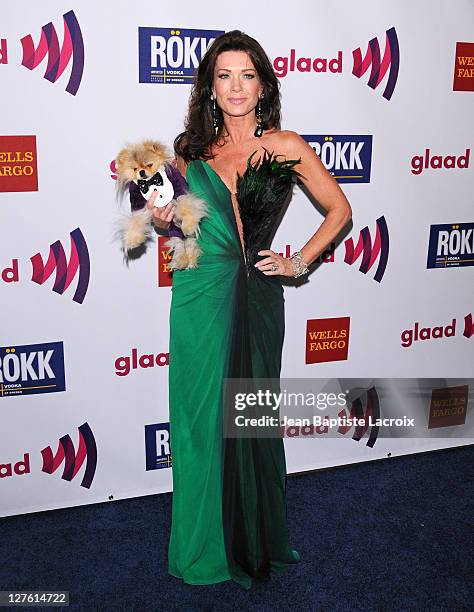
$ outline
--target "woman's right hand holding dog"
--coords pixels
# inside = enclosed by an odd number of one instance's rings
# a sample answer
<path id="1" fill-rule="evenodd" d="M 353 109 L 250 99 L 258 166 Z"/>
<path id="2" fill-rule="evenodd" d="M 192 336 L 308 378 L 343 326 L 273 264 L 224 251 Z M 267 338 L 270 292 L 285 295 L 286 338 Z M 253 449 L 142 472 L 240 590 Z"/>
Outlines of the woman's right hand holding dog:
<path id="1" fill-rule="evenodd" d="M 169 225 L 173 218 L 174 213 L 175 205 L 173 201 L 163 207 L 155 207 L 154 203 L 159 192 L 154 192 L 151 196 L 147 202 L 147 208 L 152 210 L 153 219 L 153 223 L 159 228 L 164 230 L 168 230 Z"/>

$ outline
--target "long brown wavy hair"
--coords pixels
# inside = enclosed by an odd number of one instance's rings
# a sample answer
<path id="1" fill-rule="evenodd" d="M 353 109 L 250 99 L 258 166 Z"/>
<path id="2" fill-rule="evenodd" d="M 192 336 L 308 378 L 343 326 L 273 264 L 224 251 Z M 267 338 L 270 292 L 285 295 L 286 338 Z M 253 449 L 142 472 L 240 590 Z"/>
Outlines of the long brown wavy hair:
<path id="1" fill-rule="evenodd" d="M 196 159 L 211 159 L 211 147 L 219 141 L 223 134 L 223 115 L 221 109 L 216 105 L 218 130 L 216 134 L 213 124 L 212 102 L 211 98 L 215 66 L 218 55 L 226 51 L 245 51 L 249 56 L 257 72 L 263 88 L 263 96 L 260 101 L 262 114 L 262 129 L 280 128 L 280 84 L 275 74 L 271 63 L 267 55 L 259 43 L 253 38 L 238 30 L 233 30 L 223 34 L 215 39 L 202 58 L 195 74 L 190 97 L 188 112 L 185 123 L 185 131 L 179 134 L 174 141 L 174 148 L 175 154 L 181 156 L 186 163 Z"/>

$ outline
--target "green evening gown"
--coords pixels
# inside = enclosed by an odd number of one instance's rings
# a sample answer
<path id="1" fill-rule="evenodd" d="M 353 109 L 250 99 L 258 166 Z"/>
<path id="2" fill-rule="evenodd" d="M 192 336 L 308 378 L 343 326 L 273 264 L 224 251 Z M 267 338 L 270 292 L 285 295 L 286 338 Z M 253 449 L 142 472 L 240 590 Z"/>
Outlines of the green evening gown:
<path id="1" fill-rule="evenodd" d="M 284 331 L 284 298 L 280 277 L 265 275 L 254 267 L 258 250 L 269 248 L 276 223 L 292 187 L 297 160 L 280 162 L 267 152 L 254 165 L 249 157 L 245 174 L 238 177 L 236 194 L 243 227 L 245 254 L 242 249 L 229 190 L 211 166 L 202 160 L 194 160 L 188 165 L 186 174 L 189 190 L 208 204 L 208 216 L 201 221 L 199 242 L 202 252 L 196 269 L 174 270 L 170 322 L 169 407 L 173 487 L 172 520 L 168 559 L 168 572 L 190 584 L 210 584 L 232 579 L 248 590 L 254 580 L 268 580 L 271 571 L 280 571 L 299 561 L 299 554 L 289 546 L 286 511 L 286 463 L 282 438 L 236 439 L 223 437 L 223 381 L 227 378 L 279 378 Z"/>

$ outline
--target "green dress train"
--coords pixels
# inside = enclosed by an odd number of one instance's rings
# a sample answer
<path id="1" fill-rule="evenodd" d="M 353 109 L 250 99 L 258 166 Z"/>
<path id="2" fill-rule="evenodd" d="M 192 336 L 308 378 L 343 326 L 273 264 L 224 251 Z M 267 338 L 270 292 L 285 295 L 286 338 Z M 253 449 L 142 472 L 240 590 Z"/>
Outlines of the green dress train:
<path id="1" fill-rule="evenodd" d="M 270 570 L 279 571 L 299 561 L 299 554 L 289 546 L 286 519 L 286 463 L 282 438 L 235 439 L 223 437 L 223 383 L 226 378 L 264 378 L 279 379 L 284 331 L 284 300 L 280 277 L 266 275 L 254 267 L 258 251 L 269 247 L 276 223 L 291 190 L 297 160 L 280 161 L 266 151 L 256 164 L 249 158 L 246 171 L 237 181 L 237 199 L 242 222 L 245 253 L 242 249 L 230 192 L 217 173 L 204 160 L 194 160 L 187 167 L 186 179 L 190 191 L 207 202 L 209 215 L 201 221 L 199 242 L 202 252 L 196 269 L 174 270 L 170 322 L 169 407 L 173 487 L 172 522 L 168 558 L 168 572 L 190 584 L 210 584 L 232 579 L 248 590 L 254 579 L 269 579 Z"/>

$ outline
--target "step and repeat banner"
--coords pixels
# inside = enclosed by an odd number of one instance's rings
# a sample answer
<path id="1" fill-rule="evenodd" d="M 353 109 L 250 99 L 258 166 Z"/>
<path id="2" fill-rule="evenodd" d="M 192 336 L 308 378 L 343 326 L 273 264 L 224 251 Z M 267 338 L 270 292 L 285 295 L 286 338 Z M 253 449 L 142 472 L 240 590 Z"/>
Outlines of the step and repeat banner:
<path id="1" fill-rule="evenodd" d="M 117 200 L 115 156 L 123 146 L 149 137 L 170 147 L 183 126 L 194 69 L 205 51 L 218 34 L 238 28 L 257 39 L 266 50 L 282 87 L 282 127 L 302 135 L 342 187 L 353 209 L 352 223 L 321 255 L 309 279 L 285 285 L 286 327 L 282 378 L 339 380 L 341 390 L 357 379 L 360 392 L 350 405 L 333 407 L 333 415 L 392 414 L 399 417 L 417 404 L 421 415 L 410 435 L 377 435 L 377 429 L 341 425 L 330 433 L 328 426 L 282 422 L 289 473 L 472 443 L 472 384 L 474 356 L 474 227 L 473 190 L 474 6 L 471 0 L 418 0 L 411 3 L 302 0 L 273 6 L 241 0 L 232 12 L 223 2 L 200 2 L 198 11 L 177 3 L 59 1 L 2 2 L 0 26 L 0 75 L 2 110 L 0 117 L 0 283 L 2 320 L 0 358 L 0 516 L 170 491 L 173 485 L 167 398 L 169 313 L 172 283 L 165 237 L 157 237 L 140 259 L 125 263 L 116 234 L 120 215 L 129 211 L 129 202 Z M 271 247 L 286 256 L 302 247 L 322 223 L 322 209 L 298 184 Z M 392 389 L 391 409 L 383 407 L 386 386 Z M 398 378 L 405 380 L 399 402 L 395 401 Z"/>

